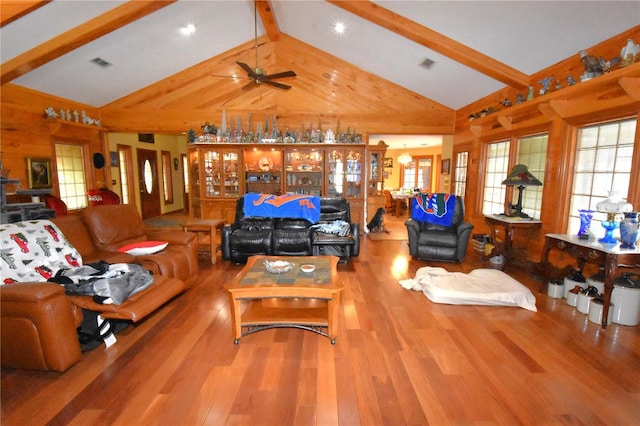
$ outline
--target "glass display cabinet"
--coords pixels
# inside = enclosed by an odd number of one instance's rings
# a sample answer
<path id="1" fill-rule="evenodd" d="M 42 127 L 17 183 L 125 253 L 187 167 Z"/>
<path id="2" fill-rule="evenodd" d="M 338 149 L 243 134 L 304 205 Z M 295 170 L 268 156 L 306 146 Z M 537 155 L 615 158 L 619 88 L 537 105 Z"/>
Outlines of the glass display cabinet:
<path id="1" fill-rule="evenodd" d="M 290 194 L 302 194 L 322 196 L 323 174 L 323 153 L 321 149 L 311 148 L 305 148 L 303 149 L 287 149 L 285 155 L 285 193 Z"/>
<path id="2" fill-rule="evenodd" d="M 213 150 L 208 150 L 203 152 L 202 163 L 204 175 L 204 196 L 209 198 L 214 197 L 238 197 L 239 193 L 238 164 L 239 156 L 237 151 Z"/>
<path id="3" fill-rule="evenodd" d="M 254 148 L 244 150 L 243 152 L 245 183 L 246 192 L 282 195 L 282 149 L 262 149 Z"/>
<path id="4" fill-rule="evenodd" d="M 364 156 L 363 150 L 359 149 L 337 148 L 327 150 L 326 172 L 327 192 L 327 196 L 333 197 L 358 198 L 362 197 L 363 160 Z"/>

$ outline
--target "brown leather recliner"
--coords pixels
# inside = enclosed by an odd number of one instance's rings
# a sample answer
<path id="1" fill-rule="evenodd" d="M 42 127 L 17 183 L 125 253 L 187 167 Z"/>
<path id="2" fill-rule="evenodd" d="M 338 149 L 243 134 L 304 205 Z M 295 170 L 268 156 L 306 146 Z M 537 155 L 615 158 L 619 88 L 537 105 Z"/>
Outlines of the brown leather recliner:
<path id="1" fill-rule="evenodd" d="M 198 270 L 197 261 L 197 240 L 194 234 L 178 231 L 146 230 L 134 207 L 123 205 L 92 207 L 81 215 L 70 215 L 53 220 L 68 240 L 78 251 L 83 259 L 83 264 L 104 260 L 110 263 L 139 263 L 154 273 L 154 284 L 124 301 L 121 305 L 104 305 L 96 303 L 90 296 L 77 296 L 65 295 L 63 286 L 50 283 L 19 283 L 0 286 L 0 302 L 2 306 L 0 313 L 0 347 L 2 367 L 20 368 L 62 372 L 82 359 L 76 329 L 82 321 L 82 308 L 100 312 L 104 318 L 139 321 L 185 290 L 195 281 Z M 141 239 L 168 241 L 170 246 L 156 255 L 134 256 L 116 250 L 127 242 Z M 111 244 L 94 244 L 93 235 L 100 241 L 109 240 Z"/>

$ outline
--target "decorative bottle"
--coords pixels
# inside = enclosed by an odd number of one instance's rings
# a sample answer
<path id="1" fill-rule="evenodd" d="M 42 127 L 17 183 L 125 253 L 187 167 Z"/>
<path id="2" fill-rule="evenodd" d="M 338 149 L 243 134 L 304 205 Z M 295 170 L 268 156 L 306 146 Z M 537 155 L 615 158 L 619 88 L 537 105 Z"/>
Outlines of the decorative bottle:
<path id="1" fill-rule="evenodd" d="M 639 225 L 638 216 L 640 212 L 624 212 L 625 219 L 620 223 L 620 236 L 621 242 L 620 249 L 636 249 L 636 242 L 640 233 L 639 229 Z"/>

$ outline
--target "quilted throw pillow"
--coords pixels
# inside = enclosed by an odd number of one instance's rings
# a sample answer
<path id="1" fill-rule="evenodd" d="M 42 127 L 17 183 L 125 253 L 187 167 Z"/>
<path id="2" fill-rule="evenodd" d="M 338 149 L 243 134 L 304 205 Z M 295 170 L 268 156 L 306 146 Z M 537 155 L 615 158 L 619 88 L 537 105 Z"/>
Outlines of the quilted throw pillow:
<path id="1" fill-rule="evenodd" d="M 0 235 L 1 249 L 0 272 L 2 276 L 2 284 L 11 284 L 17 282 L 45 282 L 55 274 L 59 269 L 82 266 L 82 257 L 78 252 L 66 239 L 58 227 L 52 222 L 48 220 L 35 220 L 4 224 L 0 225 Z"/>

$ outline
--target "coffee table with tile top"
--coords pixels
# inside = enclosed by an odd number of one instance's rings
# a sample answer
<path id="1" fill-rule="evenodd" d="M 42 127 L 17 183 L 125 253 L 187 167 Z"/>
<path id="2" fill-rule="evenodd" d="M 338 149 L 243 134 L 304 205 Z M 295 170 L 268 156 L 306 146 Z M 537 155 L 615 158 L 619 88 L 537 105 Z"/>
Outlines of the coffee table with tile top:
<path id="1" fill-rule="evenodd" d="M 210 253 L 211 263 L 216 264 L 217 237 L 217 233 L 225 224 L 225 219 L 191 219 L 182 225 L 185 232 L 193 232 L 198 234 L 198 240 L 199 242 L 200 233 L 204 233 L 208 235 L 209 239 L 209 245 L 204 247 L 199 244 L 199 253 Z"/>
<path id="2" fill-rule="evenodd" d="M 337 270 L 338 256 L 251 256 L 244 267 L 237 275 L 231 283 L 224 287 L 228 290 L 232 317 L 232 328 L 235 344 L 239 343 L 240 338 L 249 334 L 266 329 L 287 327 L 299 328 L 317 333 L 327 337 L 335 344 L 337 332 L 338 307 L 343 286 L 338 277 Z M 268 272 L 264 264 L 265 260 L 271 261 L 280 260 L 290 262 L 294 267 L 289 271 L 281 274 Z M 312 272 L 303 272 L 300 267 L 311 263 L 316 269 Z"/>

